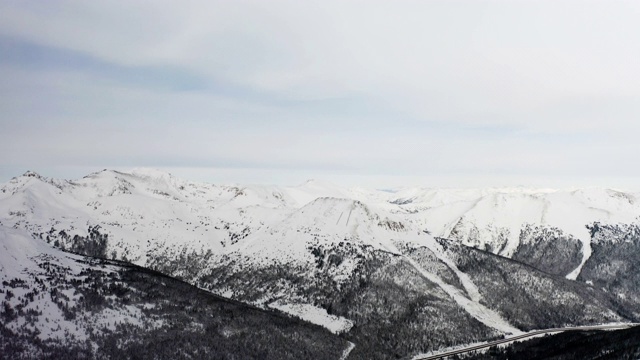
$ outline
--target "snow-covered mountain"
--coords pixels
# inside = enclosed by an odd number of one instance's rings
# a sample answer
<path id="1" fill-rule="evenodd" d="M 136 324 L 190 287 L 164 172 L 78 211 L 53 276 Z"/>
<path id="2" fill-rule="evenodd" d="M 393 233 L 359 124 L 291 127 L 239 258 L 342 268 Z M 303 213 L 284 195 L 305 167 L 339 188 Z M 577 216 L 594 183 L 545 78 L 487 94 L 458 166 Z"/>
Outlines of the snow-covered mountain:
<path id="1" fill-rule="evenodd" d="M 554 190 L 517 189 L 448 189 L 404 188 L 393 192 L 341 187 L 313 180 L 296 187 L 221 185 L 189 182 L 158 171 L 140 168 L 129 173 L 105 170 L 74 181 L 51 179 L 29 172 L 0 186 L 0 226 L 26 230 L 34 237 L 61 249 L 99 257 L 129 261 L 184 280 L 206 290 L 267 309 L 277 309 L 326 327 L 357 345 L 350 356 L 357 358 L 387 357 L 392 353 L 401 356 L 546 326 L 634 320 L 640 315 L 634 302 L 633 277 L 620 289 L 600 270 L 610 254 L 621 254 L 616 245 L 601 246 L 607 238 L 603 229 L 615 226 L 636 227 L 640 210 L 636 194 L 607 189 Z"/>
<path id="2" fill-rule="evenodd" d="M 410 218 L 416 223 L 427 228 L 435 236 L 459 240 L 461 243 L 489 251 L 507 257 L 517 257 L 518 252 L 532 242 L 541 241 L 554 241 L 560 238 L 573 243 L 580 249 L 580 259 L 571 271 L 561 274 L 575 280 L 591 253 L 591 234 L 587 227 L 596 222 L 611 224 L 628 224 L 637 223 L 640 219 L 640 204 L 638 194 L 609 189 L 585 189 L 563 190 L 511 188 L 509 189 L 447 190 L 437 189 L 405 189 L 395 193 L 392 202 L 400 205 L 402 209 L 413 214 Z"/>
<path id="3" fill-rule="evenodd" d="M 10 359 L 113 359 L 151 358 L 158 359 L 197 358 L 296 359 L 306 358 L 311 354 L 318 359 L 336 359 L 353 346 L 346 341 L 317 326 L 218 297 L 177 280 L 130 264 L 66 253 L 32 237 L 22 230 L 0 226 L 0 280 L 2 284 L 0 295 L 0 357 Z"/>
<path id="4" fill-rule="evenodd" d="M 249 234 L 272 223 L 280 221 L 297 209 L 320 196 L 351 197 L 348 191 L 310 181 L 298 187 L 283 188 L 274 186 L 220 186 L 191 182 L 178 179 L 169 174 L 147 169 L 140 169 L 127 173 L 105 170 L 74 181 L 51 179 L 29 172 L 3 185 L 0 190 L 0 221 L 11 226 L 23 227 L 33 233 L 48 233 L 52 228 L 58 231 L 63 230 L 70 236 L 86 236 L 88 226 L 100 226 L 102 232 L 109 235 L 108 256 L 125 257 L 137 263 L 144 263 L 146 254 L 155 247 L 187 246 L 191 249 L 206 249 L 220 255 Z"/>
<path id="5" fill-rule="evenodd" d="M 338 229 L 370 233 L 388 219 L 390 226 L 400 226 L 404 232 L 415 233 L 426 230 L 433 236 L 458 240 L 462 243 L 508 257 L 516 255 L 519 249 L 540 237 L 531 234 L 547 230 L 543 237 L 554 239 L 564 237 L 577 244 L 582 259 L 567 277 L 575 279 L 590 254 L 591 235 L 587 227 L 596 222 L 607 224 L 636 224 L 640 218 L 640 202 L 637 194 L 608 189 L 540 190 L 522 188 L 504 189 L 447 189 L 407 188 L 394 192 L 341 188 L 332 184 L 311 180 L 297 187 L 216 185 L 186 181 L 156 170 L 136 169 L 129 173 L 105 170 L 77 180 L 62 180 L 45 178 L 31 171 L 15 178 L 0 187 L 0 221 L 10 226 L 18 226 L 37 234 L 64 230 L 70 238 L 75 235 L 86 236 L 88 227 L 100 225 L 101 233 L 109 234 L 107 253 L 143 265 L 148 254 L 158 247 L 186 247 L 190 250 L 210 250 L 217 255 L 255 247 L 252 234 L 274 228 L 298 227 L 295 218 L 302 219 L 300 227 L 322 218 L 323 223 L 316 226 L 326 231 Z M 323 214 L 330 210 L 324 209 L 319 198 L 345 199 L 359 202 L 358 209 L 369 209 L 381 219 L 370 221 L 372 229 L 359 228 L 359 219 L 348 220 L 350 204 L 341 210 L 335 209 L 335 224 L 330 224 Z"/>

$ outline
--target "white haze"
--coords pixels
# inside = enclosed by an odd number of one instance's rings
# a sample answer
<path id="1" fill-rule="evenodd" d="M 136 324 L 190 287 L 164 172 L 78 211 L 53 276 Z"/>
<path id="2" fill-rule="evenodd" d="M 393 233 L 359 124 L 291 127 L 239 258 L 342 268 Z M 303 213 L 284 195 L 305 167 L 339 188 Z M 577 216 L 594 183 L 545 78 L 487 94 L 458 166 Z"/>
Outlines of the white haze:
<path id="1" fill-rule="evenodd" d="M 1 181 L 31 169 L 56 177 L 75 177 L 103 168 L 158 167 L 184 177 L 220 182 L 297 184 L 307 178 L 321 178 L 344 184 L 382 187 L 415 184 L 434 186 L 603 186 L 637 188 L 640 171 L 635 165 L 640 146 L 635 138 L 640 129 L 640 65 L 640 4 L 630 1 L 324 1 L 320 2 L 270 1 L 193 1 L 175 2 L 111 1 L 4 2 L 0 3 L 0 165 Z"/>

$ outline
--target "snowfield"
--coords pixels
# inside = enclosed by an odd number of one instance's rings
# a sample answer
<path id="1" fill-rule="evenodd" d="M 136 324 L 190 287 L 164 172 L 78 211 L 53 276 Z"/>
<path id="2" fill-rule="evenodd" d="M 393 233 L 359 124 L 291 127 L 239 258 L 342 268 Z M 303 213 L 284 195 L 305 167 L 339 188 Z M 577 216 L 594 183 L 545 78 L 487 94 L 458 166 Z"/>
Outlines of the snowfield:
<path id="1" fill-rule="evenodd" d="M 4 247 L 0 260 L 3 278 L 10 278 L 22 271 L 24 263 L 51 250 L 51 245 L 67 250 L 128 261 L 175 276 L 229 297 L 237 297 L 244 289 L 218 287 L 202 282 L 222 266 L 230 271 L 263 270 L 280 266 L 299 270 L 294 276 L 311 279 L 318 270 L 328 274 L 336 289 L 349 285 L 353 274 L 375 251 L 402 258 L 427 279 L 435 284 L 472 317 L 502 334 L 517 334 L 521 331 L 484 304 L 477 286 L 465 272 L 461 271 L 435 238 L 446 238 L 505 257 L 517 257 L 542 243 L 552 243 L 563 237 L 567 249 L 577 249 L 579 257 L 571 269 L 560 274 L 571 280 L 577 279 L 592 253 L 592 235 L 588 226 L 595 224 L 639 224 L 640 206 L 637 194 L 610 189 L 451 189 L 405 188 L 393 192 L 342 187 L 313 180 L 298 186 L 218 185 L 186 181 L 156 170 L 137 169 L 130 172 L 104 170 L 76 180 L 49 179 L 31 171 L 0 186 L 0 219 Z M 299 295 L 284 295 L 275 302 L 265 296 L 270 306 L 325 327 L 336 333 L 350 330 L 352 319 L 334 316 L 314 305 L 311 298 Z M 427 270 L 400 250 L 403 244 L 426 247 L 454 274 L 462 288 L 450 284 L 434 273 Z M 294 283 L 279 282 L 271 291 L 275 294 L 296 290 Z M 25 243 L 15 232 L 28 233 L 39 241 Z M 534 228 L 540 230 L 527 238 L 525 230 Z M 69 262 L 70 272 L 78 273 L 77 264 Z M 122 315 L 133 322 L 136 313 Z"/>
<path id="2" fill-rule="evenodd" d="M 115 251 L 119 257 L 128 248 L 128 259 L 142 263 L 149 248 L 158 243 L 168 246 L 187 246 L 197 249 L 208 249 L 220 254 L 247 247 L 243 238 L 260 230 L 267 231 L 277 224 L 288 221 L 292 229 L 298 222 L 309 222 L 309 216 L 323 222 L 317 226 L 329 231 L 346 228 L 353 233 L 368 232 L 372 229 L 358 229 L 360 221 L 348 219 L 351 211 L 368 211 L 403 225 L 416 231 L 428 230 L 432 236 L 457 239 L 465 244 L 480 247 L 510 258 L 520 243 L 520 231 L 526 223 L 560 229 L 563 233 L 570 234 L 584 243 L 585 262 L 589 254 L 589 232 L 586 226 L 595 222 L 610 224 L 639 222 L 640 206 L 637 194 L 608 189 L 551 190 L 547 189 L 439 189 L 417 188 L 401 189 L 395 192 L 343 188 L 313 180 L 296 187 L 219 185 L 192 182 L 176 178 L 167 173 L 149 169 L 137 169 L 129 173 L 105 170 L 78 180 L 62 180 L 45 178 L 31 171 L 15 178 L 0 187 L 0 220 L 5 225 L 25 228 L 33 232 L 51 229 L 70 231 L 70 235 L 86 235 L 87 224 L 100 225 L 110 237 L 109 251 Z M 345 199 L 344 205 L 322 205 L 320 198 Z"/>
<path id="3" fill-rule="evenodd" d="M 307 304 L 281 304 L 273 303 L 268 306 L 274 308 L 312 323 L 323 326 L 335 334 L 338 334 L 349 331 L 353 326 L 353 322 L 347 319 L 333 315 L 328 314 L 326 310 Z"/>

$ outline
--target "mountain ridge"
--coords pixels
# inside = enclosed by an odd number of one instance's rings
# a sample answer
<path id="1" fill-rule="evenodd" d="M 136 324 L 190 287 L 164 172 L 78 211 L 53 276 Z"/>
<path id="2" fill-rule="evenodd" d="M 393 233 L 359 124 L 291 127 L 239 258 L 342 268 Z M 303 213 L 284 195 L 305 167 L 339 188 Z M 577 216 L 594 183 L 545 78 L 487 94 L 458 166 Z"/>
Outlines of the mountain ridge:
<path id="1" fill-rule="evenodd" d="M 633 286 L 639 279 L 628 275 L 623 286 L 614 282 L 599 266 L 612 258 L 626 263 L 617 272 L 635 265 L 623 255 L 626 242 L 607 240 L 613 236 L 635 239 L 640 206 L 636 194 L 607 190 L 547 190 L 513 189 L 439 190 L 416 188 L 390 192 L 341 187 L 316 181 L 293 187 L 254 185 L 223 185 L 189 182 L 158 171 L 139 170 L 129 173 L 104 170 L 77 180 L 56 180 L 29 173 L 0 186 L 0 225 L 26 230 L 31 236 L 65 250 L 128 261 L 182 280 L 216 294 L 265 309 L 279 309 L 297 317 L 319 324 L 357 345 L 350 356 L 356 358 L 387 358 L 391 352 L 402 356 L 547 326 L 635 320 L 639 317 Z M 382 334 L 373 343 L 371 334 Z M 444 330 L 465 327 L 453 333 Z M 426 319 L 438 319 L 438 325 Z"/>

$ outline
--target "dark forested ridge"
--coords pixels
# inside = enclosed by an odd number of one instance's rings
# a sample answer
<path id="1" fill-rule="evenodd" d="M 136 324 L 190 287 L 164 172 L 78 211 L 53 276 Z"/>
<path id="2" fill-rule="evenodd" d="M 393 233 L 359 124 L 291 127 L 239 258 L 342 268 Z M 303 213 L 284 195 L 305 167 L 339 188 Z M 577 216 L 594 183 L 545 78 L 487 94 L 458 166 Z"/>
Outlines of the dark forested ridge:
<path id="1" fill-rule="evenodd" d="M 322 266 L 315 267 L 310 274 L 308 268 L 278 265 L 271 265 L 261 268 L 249 268 L 235 269 L 231 267 L 217 268 L 195 281 L 212 290 L 218 288 L 235 288 L 234 298 L 244 301 L 254 301 L 259 298 L 270 302 L 280 298 L 283 291 L 293 298 L 305 299 L 326 310 L 330 314 L 353 320 L 353 327 L 341 336 L 357 345 L 350 354 L 349 359 L 388 359 L 426 352 L 435 349 L 498 337 L 499 333 L 476 320 L 455 303 L 435 284 L 421 276 L 416 269 L 400 256 L 376 250 L 366 246 L 354 246 L 349 244 L 330 249 L 312 250 L 319 254 L 318 259 L 358 259 L 358 263 L 348 280 L 338 286 L 330 275 L 337 262 L 328 261 Z"/>
<path id="2" fill-rule="evenodd" d="M 499 312 L 503 317 L 522 330 L 529 330 L 561 327 L 572 324 L 583 325 L 632 320 L 636 320 L 634 316 L 617 302 L 615 296 L 601 289 L 597 289 L 585 283 L 568 280 L 562 277 L 549 274 L 526 264 L 481 250 L 469 247 L 444 239 L 437 240 L 446 248 L 450 257 L 461 271 L 469 275 L 470 279 L 477 285 L 485 305 Z"/>
<path id="3" fill-rule="evenodd" d="M 26 267 L 21 275 L 2 281 L 0 319 L 0 359 L 180 359 L 187 358 L 210 359 L 337 359 L 350 344 L 324 328 L 281 314 L 271 312 L 219 297 L 181 281 L 137 266 L 99 259 L 59 254 L 55 252 L 25 259 L 35 265 Z"/>
<path id="4" fill-rule="evenodd" d="M 578 277 L 579 281 L 589 282 L 595 288 L 604 289 L 615 296 L 617 302 L 636 316 L 640 316 L 640 225 L 607 225 L 596 223 L 589 227 L 592 235 L 592 255 L 587 261 Z"/>
<path id="5" fill-rule="evenodd" d="M 124 262 L 66 254 L 59 251 L 30 258 L 35 267 L 20 277 L 3 279 L 0 348 L 4 358 L 258 358 L 339 358 L 350 342 L 356 345 L 349 355 L 349 359 L 400 358 L 445 347 L 496 338 L 499 333 L 479 322 L 454 303 L 438 286 L 425 278 L 403 257 L 367 247 L 344 244 L 335 248 L 311 248 L 318 261 L 314 269 L 274 266 L 259 269 L 251 268 L 218 267 L 202 274 L 200 264 L 207 256 L 167 257 L 155 263 L 158 269 L 170 273 L 176 269 L 186 270 L 184 274 L 200 274 L 199 278 L 187 279 L 210 288 L 236 288 L 235 299 L 254 303 L 258 299 L 277 299 L 284 289 L 296 297 L 308 299 L 331 314 L 352 320 L 355 325 L 345 333 L 336 336 L 325 329 L 288 316 L 219 297 L 158 272 Z M 449 257 L 479 287 L 484 305 L 499 312 L 508 321 L 524 330 L 558 327 L 568 324 L 587 324 L 632 320 L 636 317 L 611 293 L 584 283 L 567 280 L 519 262 L 443 239 L 437 239 Z M 440 260 L 426 247 L 402 245 L 402 252 L 448 284 L 464 292 L 464 287 L 452 269 Z M 357 259 L 358 263 L 349 281 L 337 286 L 330 274 L 345 259 Z M 97 229 L 90 228 L 90 236 L 65 242 L 75 245 L 68 250 L 94 249 L 104 238 Z M 629 257 L 608 243 L 607 254 Z M 48 247 L 46 239 L 37 237 L 31 240 Z M 603 251 L 595 246 L 594 256 L 602 256 Z M 276 282 L 287 286 L 267 286 Z"/>
<path id="6" fill-rule="evenodd" d="M 582 259 L 583 246 L 581 241 L 570 235 L 564 234 L 560 229 L 549 227 L 527 225 L 521 230 L 519 245 L 515 252 L 511 258 L 518 261 L 525 263 L 550 274 L 561 276 L 565 276 L 578 267 Z"/>
<path id="7" fill-rule="evenodd" d="M 7 279 L 3 282 L 4 303 L 0 313 L 2 320 L 0 350 L 12 358 L 231 358 L 339 358 L 350 342 L 356 345 L 348 359 L 374 359 L 401 358 L 450 346 L 498 338 L 500 334 L 470 316 L 435 284 L 424 277 L 403 256 L 347 243 L 335 247 L 313 247 L 308 250 L 318 259 L 313 269 L 275 264 L 263 268 L 239 267 L 228 264 L 201 273 L 202 264 L 208 262 L 206 254 L 156 258 L 154 265 L 161 273 L 124 262 L 74 255 L 42 256 L 31 258 L 37 268 L 21 278 Z M 615 294 L 582 282 L 571 281 L 520 262 L 444 239 L 437 239 L 450 260 L 478 286 L 484 305 L 499 312 L 507 321 L 523 330 L 633 320 L 635 316 Z M 336 336 L 325 329 L 271 310 L 267 311 L 243 303 L 276 301 L 284 291 L 293 297 L 306 299 L 330 314 L 353 320 L 353 328 Z M 442 262 L 429 248 L 404 244 L 399 249 L 430 273 L 436 274 L 446 283 L 464 292 L 465 288 L 451 267 Z M 91 227 L 87 238 L 65 239 L 69 251 L 95 249 L 107 238 Z M 42 324 L 51 321 L 52 311 L 42 308 L 43 300 L 51 303 L 70 327 L 54 337 L 39 336 L 48 331 Z M 234 288 L 234 298 L 242 302 L 225 299 L 163 274 L 177 270 L 186 275 L 200 275 L 183 279 L 212 290 Z M 349 280 L 338 286 L 330 274 L 345 259 L 358 262 Z M 606 254 L 630 257 L 606 243 Z M 50 243 L 64 236 L 59 230 L 49 239 Z M 35 241 L 46 247 L 46 238 L 36 235 Z M 595 246 L 596 259 L 605 252 Z M 99 314 L 112 314 L 107 320 Z M 594 273 L 588 266 L 586 274 Z"/>
<path id="8" fill-rule="evenodd" d="M 610 331 L 603 331 L 567 332 L 514 343 L 505 347 L 493 347 L 485 352 L 479 354 L 461 355 L 457 359 L 480 360 L 505 360 L 509 359 L 530 360 L 540 360 L 544 359 L 553 360 L 619 360 L 624 359 L 631 360 L 640 359 L 640 326 L 627 329 Z"/>

